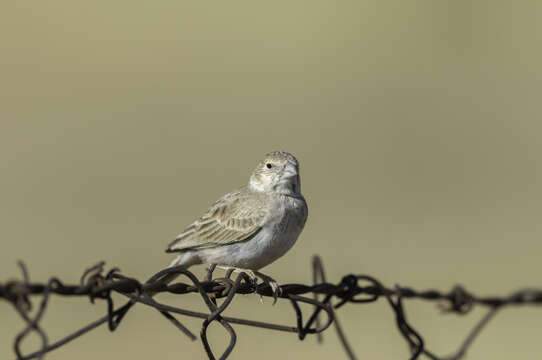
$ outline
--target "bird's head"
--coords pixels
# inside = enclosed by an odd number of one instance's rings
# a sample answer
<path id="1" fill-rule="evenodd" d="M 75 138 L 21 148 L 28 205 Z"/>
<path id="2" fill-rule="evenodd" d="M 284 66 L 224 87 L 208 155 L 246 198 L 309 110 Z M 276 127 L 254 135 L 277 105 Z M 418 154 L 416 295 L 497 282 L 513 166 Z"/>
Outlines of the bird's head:
<path id="1" fill-rule="evenodd" d="M 259 162 L 250 179 L 249 186 L 253 191 L 270 191 L 287 195 L 296 195 L 301 194 L 299 172 L 299 164 L 296 158 L 290 153 L 279 151 L 267 153 L 262 161 Z"/>

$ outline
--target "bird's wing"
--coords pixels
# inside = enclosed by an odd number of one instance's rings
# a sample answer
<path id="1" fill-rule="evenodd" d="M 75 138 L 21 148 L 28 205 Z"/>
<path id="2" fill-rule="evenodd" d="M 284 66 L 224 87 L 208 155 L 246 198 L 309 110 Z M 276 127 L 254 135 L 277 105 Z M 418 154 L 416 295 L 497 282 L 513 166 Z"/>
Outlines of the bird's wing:
<path id="1" fill-rule="evenodd" d="M 206 248 L 213 247 L 248 240 L 254 236 L 261 230 L 264 220 L 268 213 L 264 202 L 257 194 L 249 193 L 244 187 L 240 190 L 227 194 L 212 205 L 206 213 L 188 227 L 171 242 L 165 252 L 173 252 Z"/>

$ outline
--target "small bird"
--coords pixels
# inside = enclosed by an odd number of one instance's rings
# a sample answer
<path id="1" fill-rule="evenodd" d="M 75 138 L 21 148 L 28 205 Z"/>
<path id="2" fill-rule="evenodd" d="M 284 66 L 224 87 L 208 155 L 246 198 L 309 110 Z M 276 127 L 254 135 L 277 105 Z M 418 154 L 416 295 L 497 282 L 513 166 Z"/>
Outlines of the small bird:
<path id="1" fill-rule="evenodd" d="M 198 219 L 190 225 L 171 242 L 165 251 L 169 253 L 176 252 L 180 253 L 169 266 L 182 266 L 186 268 L 200 263 L 215 264 L 220 268 L 246 272 L 252 279 L 260 277 L 271 286 L 276 296 L 278 287 L 276 281 L 256 271 L 281 257 L 293 246 L 304 227 L 308 213 L 307 204 L 301 192 L 298 160 L 291 154 L 280 150 L 266 154 L 263 160 L 259 162 L 252 174 L 247 185 L 225 195 L 218 200 Z"/>

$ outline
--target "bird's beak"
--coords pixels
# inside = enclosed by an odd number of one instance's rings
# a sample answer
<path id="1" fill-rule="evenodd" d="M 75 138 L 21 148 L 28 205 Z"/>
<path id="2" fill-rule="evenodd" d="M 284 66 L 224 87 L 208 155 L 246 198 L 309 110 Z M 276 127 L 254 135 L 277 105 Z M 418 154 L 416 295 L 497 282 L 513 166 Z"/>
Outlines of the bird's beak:
<path id="1" fill-rule="evenodd" d="M 296 164 L 292 162 L 288 162 L 285 167 L 283 174 L 283 177 L 288 178 L 294 177 L 298 175 L 298 172 Z"/>

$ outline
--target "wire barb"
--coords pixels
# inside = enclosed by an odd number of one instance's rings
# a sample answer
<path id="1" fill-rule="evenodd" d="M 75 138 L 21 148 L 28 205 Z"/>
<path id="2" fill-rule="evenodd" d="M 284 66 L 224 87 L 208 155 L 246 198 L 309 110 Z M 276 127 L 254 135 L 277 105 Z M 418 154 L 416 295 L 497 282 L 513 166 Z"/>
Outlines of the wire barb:
<path id="1" fill-rule="evenodd" d="M 207 330 L 212 321 L 220 324 L 229 337 L 229 344 L 218 359 L 226 359 L 234 349 L 238 338 L 231 324 L 237 324 L 279 331 L 296 333 L 301 341 L 311 334 L 316 334 L 320 343 L 322 333 L 333 324 L 349 359 L 357 359 L 339 322 L 336 311 L 346 304 L 359 304 L 370 303 L 385 298 L 394 314 L 397 328 L 410 349 L 410 359 L 417 359 L 423 354 L 432 360 L 460 360 L 464 357 L 477 336 L 503 307 L 513 305 L 542 305 L 542 289 L 524 289 L 505 297 L 477 297 L 458 285 L 448 292 L 441 292 L 436 290 L 418 291 L 408 287 L 395 286 L 389 289 L 372 276 L 351 274 L 343 277 L 338 284 L 327 283 L 322 260 L 315 255 L 312 262 L 313 285 L 293 284 L 281 285 L 278 293 L 268 282 L 256 283 L 245 273 L 241 271 L 233 280 L 231 271 L 224 277 L 212 279 L 216 265 L 211 265 L 201 282 L 193 273 L 179 266 L 161 270 L 144 283 L 121 274 L 117 267 L 105 272 L 105 262 L 100 262 L 84 271 L 78 285 L 66 285 L 56 278 L 51 278 L 46 284 L 30 283 L 28 269 L 22 262 L 18 263 L 22 273 L 22 280 L 12 280 L 0 285 L 0 297 L 11 303 L 26 325 L 15 337 L 13 345 L 17 360 L 43 359 L 45 355 L 107 322 L 110 331 L 115 331 L 134 304 L 140 303 L 155 309 L 192 341 L 197 337 L 174 315 L 184 315 L 203 319 L 200 338 L 209 359 L 217 359 L 207 337 Z M 423 338 L 407 319 L 404 303 L 405 299 L 419 299 L 437 302 L 442 311 L 463 315 L 471 311 L 474 306 L 484 306 L 490 309 L 477 323 L 457 350 L 452 356 L 440 357 L 428 350 Z M 64 296 L 79 296 L 88 297 L 92 304 L 97 299 L 105 300 L 108 314 L 51 344 L 40 323 L 52 294 Z M 251 294 L 288 299 L 295 313 L 296 325 L 292 326 L 226 316 L 222 315 L 237 294 Z M 166 292 L 178 295 L 192 293 L 198 293 L 208 309 L 208 313 L 198 312 L 161 303 L 154 299 L 153 294 Z M 32 331 L 41 338 L 41 348 L 32 353 L 24 355 L 21 350 L 21 344 Z M 115 307 L 111 293 L 121 294 L 129 299 L 123 306 Z M 41 296 L 40 304 L 34 315 L 30 314 L 32 310 L 31 296 Z M 311 304 L 313 308 L 308 316 L 304 316 L 300 303 Z M 188 281 L 168 284 L 166 279 L 179 275 Z M 320 316 L 323 312 L 327 318 L 322 322 Z"/>

